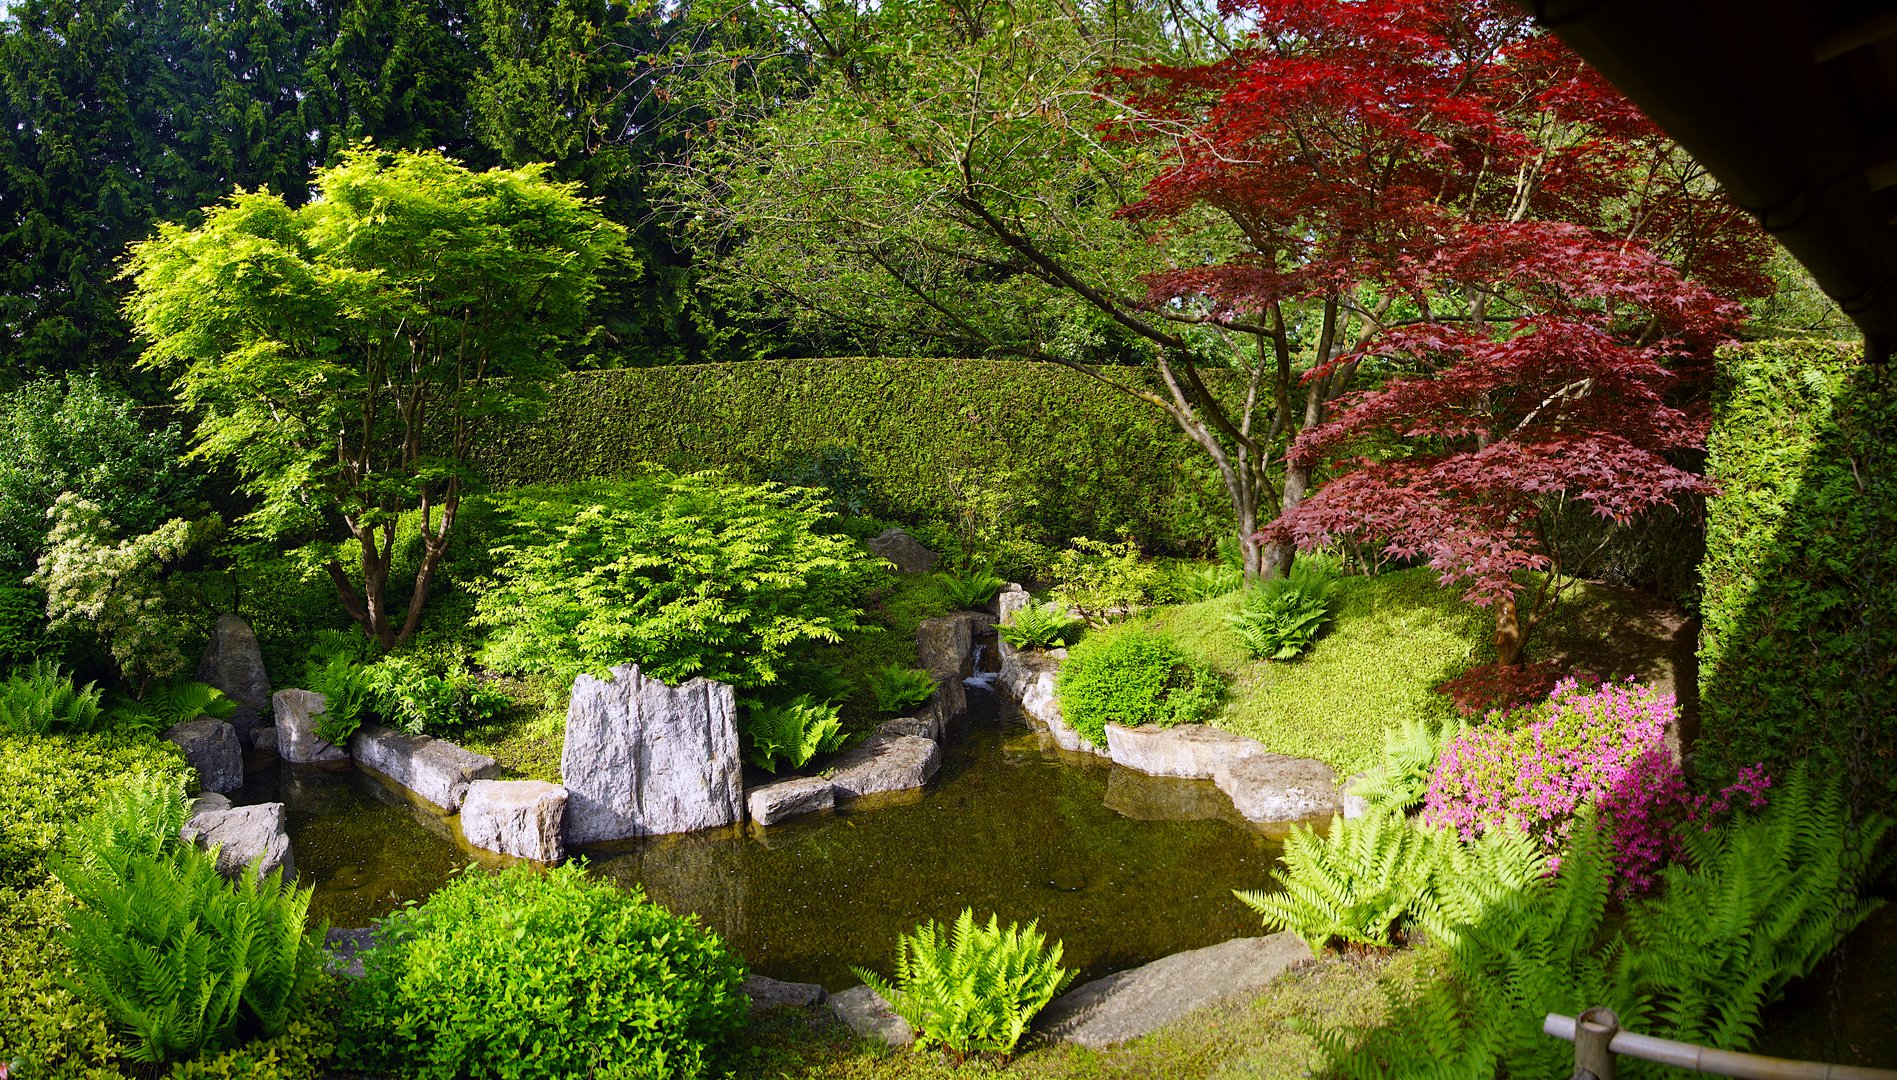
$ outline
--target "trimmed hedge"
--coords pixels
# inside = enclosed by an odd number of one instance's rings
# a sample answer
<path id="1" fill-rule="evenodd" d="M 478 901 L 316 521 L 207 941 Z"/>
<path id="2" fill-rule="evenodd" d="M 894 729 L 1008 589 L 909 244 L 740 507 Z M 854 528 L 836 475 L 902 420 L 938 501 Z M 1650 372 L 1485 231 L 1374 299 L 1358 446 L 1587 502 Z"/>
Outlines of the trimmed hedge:
<path id="1" fill-rule="evenodd" d="M 1011 515 L 1040 543 L 1058 543 L 1080 534 L 1105 539 L 1131 535 L 1149 552 L 1204 551 L 1231 530 L 1231 510 L 1209 460 L 1158 410 L 1072 370 L 1051 364 L 1010 361 L 842 358 L 768 361 L 575 373 L 558 383 L 541 422 L 494 433 L 477 454 L 477 464 L 496 487 L 627 477 L 644 461 L 683 471 L 718 465 L 755 478 L 824 446 L 845 445 L 858 450 L 878 488 L 881 515 L 906 520 L 957 521 L 971 502 L 969 477 L 1013 501 Z"/>
<path id="2" fill-rule="evenodd" d="M 1897 382 L 1889 370 L 1865 367 L 1860 347 L 1820 340 L 1754 342 L 1723 356 L 1709 441 L 1709 473 L 1724 489 L 1710 504 L 1700 646 L 1702 707 L 1701 762 L 1721 774 L 1762 758 L 1776 766 L 1814 755 L 1834 766 L 1856 765 L 1878 796 L 1897 796 L 1897 557 L 1897 460 L 1888 442 L 1897 431 Z"/>

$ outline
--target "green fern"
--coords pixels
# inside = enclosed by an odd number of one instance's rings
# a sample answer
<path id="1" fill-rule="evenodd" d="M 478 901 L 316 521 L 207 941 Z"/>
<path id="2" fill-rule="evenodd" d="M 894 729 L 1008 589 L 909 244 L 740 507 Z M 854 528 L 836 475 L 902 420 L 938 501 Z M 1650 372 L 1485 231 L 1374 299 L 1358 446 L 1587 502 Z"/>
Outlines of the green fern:
<path id="1" fill-rule="evenodd" d="M 865 681 L 881 712 L 896 715 L 905 714 L 927 701 L 936 691 L 936 681 L 929 672 L 896 664 L 891 664 L 871 673 Z"/>
<path id="2" fill-rule="evenodd" d="M 92 682 L 78 688 L 55 660 L 40 658 L 16 670 L 0 684 L 0 734 L 40 736 L 53 731 L 84 732 L 96 729 L 102 716 L 100 701 L 101 693 Z"/>
<path id="3" fill-rule="evenodd" d="M 321 970 L 320 954 L 305 928 L 311 892 L 285 884 L 279 871 L 263 879 L 246 872 L 235 885 L 218 873 L 215 856 L 179 839 L 189 809 L 176 779 L 138 775 L 107 794 L 93 814 L 79 824 L 51 869 L 74 899 L 64 939 L 73 959 L 64 984 L 131 1036 L 130 1058 L 152 1065 L 229 1044 L 240 1020 L 248 1016 L 267 1038 L 283 1032 L 292 1008 L 310 995 Z"/>
<path id="4" fill-rule="evenodd" d="M 782 705 L 769 706 L 753 703 L 743 724 L 748 758 L 760 768 L 775 774 L 781 762 L 798 769 L 816 755 L 840 749 L 845 739 L 837 706 L 803 694 Z"/>
<path id="5" fill-rule="evenodd" d="M 1179 594 L 1190 601 L 1201 601 L 1226 595 L 1244 587 L 1243 571 L 1233 566 L 1216 565 L 1212 566 L 1192 566 L 1179 571 L 1175 586 Z"/>
<path id="6" fill-rule="evenodd" d="M 1310 559 L 1296 562 L 1288 575 L 1259 582 L 1248 593 L 1240 610 L 1226 619 L 1252 656 L 1276 660 L 1291 660 L 1310 648 L 1328 621 L 1336 583 L 1335 575 L 1327 565 Z"/>
<path id="7" fill-rule="evenodd" d="M 1014 648 L 1024 650 L 1042 650 L 1071 645 L 1078 637 L 1084 622 L 1071 615 L 1065 607 L 1052 602 L 1029 605 L 1014 612 L 1009 621 L 997 627 L 997 632 L 1001 640 Z"/>
<path id="8" fill-rule="evenodd" d="M 1382 763 L 1370 771 L 1353 791 L 1371 806 L 1406 813 L 1421 805 L 1427 794 L 1429 782 L 1442 748 L 1465 730 L 1464 722 L 1451 716 L 1438 728 L 1421 718 L 1407 718 L 1384 734 L 1384 757 Z"/>
<path id="9" fill-rule="evenodd" d="M 992 600 L 1006 582 L 987 568 L 976 567 L 963 574 L 939 572 L 935 576 L 944 593 L 957 610 L 971 610 L 981 608 Z"/>
<path id="10" fill-rule="evenodd" d="M 207 716 L 222 720 L 234 714 L 238 705 L 215 687 L 190 679 L 178 679 L 151 686 L 142 699 L 119 697 L 106 711 L 106 718 L 114 727 L 126 730 L 164 731 L 174 725 Z"/>
<path id="11" fill-rule="evenodd" d="M 1063 946 L 1057 940 L 1049 949 L 1033 921 L 1024 928 L 1012 923 L 1003 928 L 992 914 L 985 927 L 976 923 L 972 909 L 966 909 L 946 932 L 932 921 L 899 939 L 894 984 L 863 968 L 852 969 L 917 1031 L 917 1049 L 940 1044 L 960 1058 L 974 1052 L 1012 1053 L 1034 1016 L 1071 983 L 1076 972 L 1060 967 Z"/>
<path id="12" fill-rule="evenodd" d="M 1283 848 L 1284 871 L 1276 875 L 1280 892 L 1236 891 L 1234 895 L 1260 915 L 1268 928 L 1293 931 L 1316 952 L 1335 939 L 1356 945 L 1393 946 L 1395 925 L 1412 908 L 1427 883 L 1434 854 L 1431 839 L 1395 814 L 1375 814 L 1352 820 L 1333 818 L 1328 835 L 1320 837 L 1309 826 L 1295 825 Z"/>

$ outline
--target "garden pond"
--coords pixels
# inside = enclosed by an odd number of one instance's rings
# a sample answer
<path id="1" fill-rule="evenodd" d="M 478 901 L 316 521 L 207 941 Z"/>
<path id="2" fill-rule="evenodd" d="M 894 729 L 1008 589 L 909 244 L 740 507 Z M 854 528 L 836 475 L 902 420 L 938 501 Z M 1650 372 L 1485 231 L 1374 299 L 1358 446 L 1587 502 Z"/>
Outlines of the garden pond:
<path id="1" fill-rule="evenodd" d="M 597 874 L 644 890 L 672 910 L 695 912 L 726 938 L 758 973 L 840 989 L 857 983 L 852 964 L 889 972 L 898 935 L 927 919 L 951 920 L 965 907 L 1022 922 L 1035 918 L 1049 939 L 1064 942 L 1065 963 L 1089 979 L 1185 950 L 1263 932 L 1257 917 L 1231 894 L 1234 888 L 1263 889 L 1281 849 L 1279 836 L 1244 822 L 1211 782 L 1156 778 L 1057 749 L 1001 700 L 995 717 L 945 744 L 941 774 L 924 790 L 868 799 L 850 807 L 758 832 L 726 829 L 582 851 Z M 362 771 L 326 772 L 279 765 L 252 773 L 236 802 L 285 801 L 297 867 L 315 891 L 310 917 L 339 927 L 362 926 L 428 894 L 475 857 L 455 843 L 449 821 Z"/>

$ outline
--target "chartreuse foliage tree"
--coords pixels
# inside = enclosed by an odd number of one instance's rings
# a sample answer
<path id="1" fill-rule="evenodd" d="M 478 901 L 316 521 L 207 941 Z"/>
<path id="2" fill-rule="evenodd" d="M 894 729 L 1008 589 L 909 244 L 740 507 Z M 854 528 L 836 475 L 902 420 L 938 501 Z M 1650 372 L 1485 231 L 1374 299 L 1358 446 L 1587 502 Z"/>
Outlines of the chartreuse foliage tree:
<path id="1" fill-rule="evenodd" d="M 150 343 L 142 363 L 173 376 L 181 401 L 198 414 L 196 454 L 234 468 L 258 504 L 245 523 L 258 534 L 315 538 L 339 519 L 358 563 L 353 580 L 338 556 L 325 561 L 344 608 L 385 649 L 413 634 L 473 473 L 467 462 L 474 442 L 494 426 L 529 419 L 559 368 L 560 350 L 583 333 L 601 267 L 623 254 L 623 233 L 569 186 L 547 180 L 539 166 L 474 173 L 435 153 L 386 153 L 365 146 L 317 176 L 318 198 L 296 210 L 268 192 L 240 192 L 209 210 L 198 228 L 169 225 L 132 249 L 130 314 Z M 389 598 L 398 517 L 418 510 L 422 537 L 419 567 L 403 612 Z"/>

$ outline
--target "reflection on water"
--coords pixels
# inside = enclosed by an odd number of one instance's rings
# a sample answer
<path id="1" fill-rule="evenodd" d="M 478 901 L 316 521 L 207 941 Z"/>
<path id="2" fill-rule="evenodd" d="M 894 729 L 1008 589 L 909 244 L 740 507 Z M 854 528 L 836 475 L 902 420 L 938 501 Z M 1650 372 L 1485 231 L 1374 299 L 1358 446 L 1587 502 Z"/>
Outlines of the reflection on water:
<path id="1" fill-rule="evenodd" d="M 627 885 L 638 884 L 668 908 L 699 913 L 763 974 L 841 988 L 856 983 L 851 964 L 889 971 L 896 936 L 927 918 L 951 919 L 964 907 L 1022 922 L 1035 918 L 1049 938 L 1064 941 L 1065 963 L 1092 977 L 1176 952 L 1263 931 L 1230 890 L 1263 887 L 1279 843 L 1240 821 L 1210 782 L 1154 779 L 1060 752 L 1027 727 L 981 728 L 946 747 L 942 774 L 927 790 L 751 834 L 734 829 L 666 838 L 591 856 L 595 872 Z M 293 772 L 286 768 L 256 777 L 243 801 L 287 800 L 296 856 L 304 881 L 317 889 L 311 915 L 339 926 L 358 926 L 432 890 L 472 857 L 456 845 L 449 823 L 362 774 Z"/>

